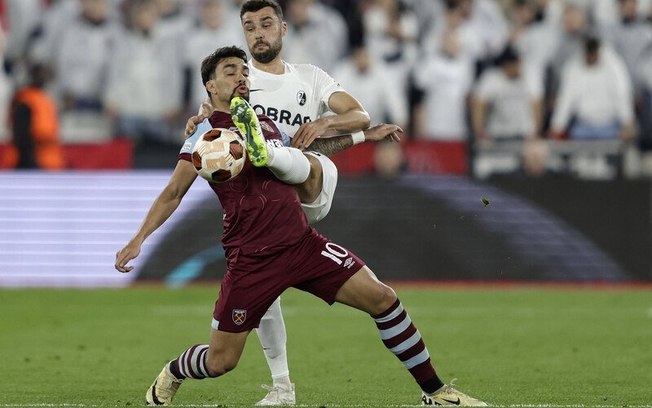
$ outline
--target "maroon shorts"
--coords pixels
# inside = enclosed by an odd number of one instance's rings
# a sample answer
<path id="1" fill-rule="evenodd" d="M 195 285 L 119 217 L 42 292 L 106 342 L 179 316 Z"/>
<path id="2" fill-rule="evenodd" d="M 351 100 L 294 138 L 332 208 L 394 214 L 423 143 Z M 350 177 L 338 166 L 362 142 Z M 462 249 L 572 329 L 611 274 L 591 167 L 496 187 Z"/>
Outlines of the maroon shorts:
<path id="1" fill-rule="evenodd" d="M 274 301 L 286 288 L 293 287 L 311 293 L 330 304 L 334 303 L 337 291 L 348 279 L 366 264 L 354 254 L 324 237 L 311 228 L 309 233 L 296 244 L 264 253 L 244 254 L 237 249 L 229 251 L 227 258 L 227 271 L 222 282 L 219 296 L 215 306 L 213 327 L 226 332 L 242 332 L 256 328 L 265 313 Z"/>

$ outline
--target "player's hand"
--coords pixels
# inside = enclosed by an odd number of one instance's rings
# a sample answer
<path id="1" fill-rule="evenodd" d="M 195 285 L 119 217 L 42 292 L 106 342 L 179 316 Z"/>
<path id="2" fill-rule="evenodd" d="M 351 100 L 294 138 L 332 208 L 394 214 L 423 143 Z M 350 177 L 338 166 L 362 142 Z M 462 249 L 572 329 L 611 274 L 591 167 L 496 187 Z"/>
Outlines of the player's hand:
<path id="1" fill-rule="evenodd" d="M 400 135 L 404 133 L 403 129 L 397 125 L 393 124 L 384 124 L 382 123 L 365 130 L 364 129 L 365 141 L 380 141 L 386 139 L 390 141 L 396 142 L 400 142 L 401 138 Z"/>
<path id="2" fill-rule="evenodd" d="M 318 119 L 318 120 L 301 125 L 292 138 L 291 146 L 302 150 L 308 148 L 316 138 L 327 133 L 328 129 L 328 125 L 326 121 L 322 119 Z"/>
<path id="3" fill-rule="evenodd" d="M 131 240 L 126 246 L 116 253 L 115 268 L 118 271 L 122 273 L 127 273 L 133 270 L 133 266 L 127 265 L 129 261 L 136 258 L 140 253 L 141 245 Z"/>
<path id="4" fill-rule="evenodd" d="M 204 120 L 210 117 L 214 109 L 210 104 L 206 103 L 202 103 L 199 109 L 198 114 L 189 118 L 186 124 L 185 131 L 185 136 L 188 137 L 194 133 L 196 129 L 198 124 L 199 124 Z"/>

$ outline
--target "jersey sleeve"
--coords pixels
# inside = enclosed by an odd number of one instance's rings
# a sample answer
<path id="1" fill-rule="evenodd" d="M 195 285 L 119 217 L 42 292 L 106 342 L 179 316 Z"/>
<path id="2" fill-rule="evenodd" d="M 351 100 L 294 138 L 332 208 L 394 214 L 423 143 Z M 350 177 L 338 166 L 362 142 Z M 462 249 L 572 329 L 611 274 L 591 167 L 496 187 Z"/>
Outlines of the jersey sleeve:
<path id="1" fill-rule="evenodd" d="M 315 81 L 316 87 L 320 95 L 320 104 L 324 106 L 326 110 L 330 110 L 328 102 L 332 94 L 336 92 L 346 92 L 339 82 L 335 81 L 331 76 L 321 69 L 313 65 L 315 72 Z"/>
<path id="2" fill-rule="evenodd" d="M 181 161 L 181 159 L 189 161 L 191 160 L 191 156 L 192 150 L 198 138 L 206 132 L 212 129 L 212 125 L 210 123 L 208 119 L 204 119 L 197 127 L 195 131 L 191 136 L 187 138 L 180 151 L 178 157 Z"/>

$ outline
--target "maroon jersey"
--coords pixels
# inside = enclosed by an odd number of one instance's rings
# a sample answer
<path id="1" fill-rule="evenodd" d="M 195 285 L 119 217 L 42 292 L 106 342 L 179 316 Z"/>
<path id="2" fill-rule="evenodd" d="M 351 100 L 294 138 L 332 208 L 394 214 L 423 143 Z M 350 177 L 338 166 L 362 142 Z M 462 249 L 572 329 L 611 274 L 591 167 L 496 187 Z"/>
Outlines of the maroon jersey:
<path id="1" fill-rule="evenodd" d="M 208 183 L 217 195 L 224 210 L 222 243 L 225 249 L 239 248 L 241 253 L 252 253 L 294 244 L 310 232 L 310 228 L 300 204 L 300 200 L 294 187 L 280 181 L 265 167 L 257 168 L 247 159 L 241 173 L 231 180 L 223 183 Z M 274 143 L 282 147 L 281 133 L 273 122 L 265 115 L 258 116 L 267 143 Z M 208 120 L 213 128 L 224 128 L 239 132 L 228 113 L 214 112 Z M 192 161 L 189 153 L 181 152 L 178 159 Z"/>

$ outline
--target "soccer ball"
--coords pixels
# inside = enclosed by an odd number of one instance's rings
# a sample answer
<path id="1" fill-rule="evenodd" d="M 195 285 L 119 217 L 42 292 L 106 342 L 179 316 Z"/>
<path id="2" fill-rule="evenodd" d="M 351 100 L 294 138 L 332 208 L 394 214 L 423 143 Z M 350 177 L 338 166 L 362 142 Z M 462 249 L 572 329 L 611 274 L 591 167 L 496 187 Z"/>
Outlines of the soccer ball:
<path id="1" fill-rule="evenodd" d="M 230 180 L 237 176 L 241 171 L 244 165 L 246 159 L 244 142 L 240 135 L 233 131 L 221 128 L 215 128 L 206 132 L 198 138 L 192 150 L 192 163 L 200 176 L 210 182 L 215 183 L 222 183 Z"/>

